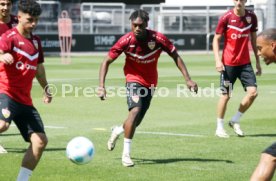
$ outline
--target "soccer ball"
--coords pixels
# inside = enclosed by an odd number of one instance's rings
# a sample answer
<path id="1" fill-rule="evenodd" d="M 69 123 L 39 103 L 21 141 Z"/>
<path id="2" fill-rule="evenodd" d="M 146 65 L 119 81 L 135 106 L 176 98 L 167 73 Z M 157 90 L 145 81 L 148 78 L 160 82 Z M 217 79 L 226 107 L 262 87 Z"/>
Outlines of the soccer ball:
<path id="1" fill-rule="evenodd" d="M 67 158 L 73 162 L 73 163 L 81 165 L 84 164 L 86 164 L 92 160 L 95 151 L 93 143 L 87 138 L 86 137 L 78 136 L 80 137 L 76 137 L 69 141 L 68 145 L 67 143 L 66 152 Z"/>

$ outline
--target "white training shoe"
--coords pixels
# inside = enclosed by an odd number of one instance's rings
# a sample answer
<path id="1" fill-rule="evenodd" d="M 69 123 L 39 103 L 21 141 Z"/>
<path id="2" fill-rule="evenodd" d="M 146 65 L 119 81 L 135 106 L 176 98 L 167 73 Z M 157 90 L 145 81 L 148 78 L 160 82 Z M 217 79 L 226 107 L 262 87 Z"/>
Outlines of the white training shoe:
<path id="1" fill-rule="evenodd" d="M 131 167 L 135 165 L 134 164 L 132 160 L 131 159 L 129 154 L 123 154 L 122 157 L 122 162 L 123 166 L 127 167 Z"/>
<path id="2" fill-rule="evenodd" d="M 120 135 L 115 133 L 115 128 L 117 127 L 113 128 L 112 129 L 111 135 L 107 143 L 107 148 L 110 152 L 111 151 L 115 148 L 116 142 L 118 139 Z"/>
<path id="3" fill-rule="evenodd" d="M 6 149 L 3 149 L 5 148 L 0 145 L 0 154 L 3 154 L 8 153 Z"/>
<path id="4" fill-rule="evenodd" d="M 236 122 L 229 121 L 229 126 L 234 129 L 234 132 L 240 137 L 244 137 L 244 133 L 243 132 L 240 128 L 240 124 L 238 123 L 234 123 Z"/>
<path id="5" fill-rule="evenodd" d="M 215 135 L 221 138 L 229 138 L 229 136 L 224 129 L 217 129 L 215 133 Z"/>

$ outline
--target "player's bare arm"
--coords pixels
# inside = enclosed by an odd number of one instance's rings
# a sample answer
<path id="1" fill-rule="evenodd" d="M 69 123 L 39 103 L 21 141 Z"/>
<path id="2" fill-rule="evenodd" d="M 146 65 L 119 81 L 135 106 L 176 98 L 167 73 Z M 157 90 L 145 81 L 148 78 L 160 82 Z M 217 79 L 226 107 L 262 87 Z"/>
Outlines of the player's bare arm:
<path id="1" fill-rule="evenodd" d="M 105 81 L 106 76 L 108 71 L 109 66 L 114 60 L 108 56 L 106 56 L 102 63 L 100 67 L 99 78 L 99 84 L 98 91 L 98 95 L 101 100 L 105 100 L 106 98 Z"/>
<path id="2" fill-rule="evenodd" d="M 251 35 L 251 42 L 252 48 L 254 52 L 254 54 L 256 61 L 256 75 L 259 75 L 259 77 L 262 73 L 262 71 L 259 58 L 258 53 L 258 51 L 256 43 L 257 36 L 256 32 L 252 32 Z"/>
<path id="3" fill-rule="evenodd" d="M 222 35 L 220 34 L 215 34 L 215 35 L 213 39 L 213 50 L 215 58 L 216 65 L 216 69 L 218 72 L 222 72 L 224 68 L 223 64 L 221 60 L 219 52 L 220 48 L 219 47 L 220 41 L 222 37 Z"/>
<path id="4" fill-rule="evenodd" d="M 50 103 L 52 100 L 52 96 L 51 91 L 48 85 L 48 83 L 46 77 L 45 69 L 43 64 L 41 63 L 37 65 L 37 69 L 36 78 L 38 81 L 40 85 L 43 89 L 44 91 L 44 95 L 43 99 L 44 103 Z"/>
<path id="5" fill-rule="evenodd" d="M 175 61 L 176 65 L 181 72 L 185 79 L 188 89 L 192 91 L 197 93 L 198 89 L 198 87 L 196 83 L 197 82 L 192 81 L 185 64 L 184 62 L 177 52 L 178 51 L 174 51 L 172 55 L 173 60 Z"/>
<path id="6" fill-rule="evenodd" d="M 4 52 L 0 50 L 0 62 L 3 62 L 5 64 L 11 64 L 15 61 L 14 60 L 13 56 L 9 53 L 4 53 Z"/>

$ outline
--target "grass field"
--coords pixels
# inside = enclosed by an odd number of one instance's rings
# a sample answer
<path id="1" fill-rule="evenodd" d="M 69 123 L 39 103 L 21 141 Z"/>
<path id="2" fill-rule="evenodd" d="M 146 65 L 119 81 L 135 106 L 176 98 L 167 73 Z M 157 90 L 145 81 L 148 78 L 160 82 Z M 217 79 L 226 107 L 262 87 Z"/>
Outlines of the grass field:
<path id="1" fill-rule="evenodd" d="M 132 157 L 136 165 L 132 168 L 126 168 L 121 165 L 121 158 L 123 137 L 120 138 L 114 151 L 110 152 L 106 150 L 106 143 L 110 133 L 110 127 L 120 124 L 126 118 L 127 112 L 126 98 L 122 96 L 109 96 L 106 101 L 100 101 L 93 92 L 98 84 L 98 78 L 99 66 L 103 58 L 102 56 L 72 57 L 72 63 L 67 65 L 61 63 L 60 59 L 55 57 L 47 57 L 45 65 L 49 82 L 56 86 L 57 93 L 49 106 L 42 103 L 42 91 L 37 82 L 34 82 L 33 93 L 33 100 L 43 119 L 46 127 L 49 143 L 39 164 L 30 181 L 165 181 L 244 181 L 249 180 L 251 174 L 259 160 L 260 152 L 276 140 L 276 113 L 274 105 L 276 90 L 276 66 L 267 67 L 263 64 L 263 75 L 258 77 L 259 95 L 254 104 L 242 118 L 241 125 L 247 137 L 238 138 L 229 127 L 225 126 L 231 137 L 227 139 L 220 139 L 214 136 L 216 125 L 216 104 L 219 97 L 211 91 L 218 88 L 218 74 L 215 70 L 214 65 L 213 55 L 200 54 L 202 55 L 182 55 L 193 79 L 198 83 L 200 90 L 198 95 L 188 93 L 184 95 L 177 95 L 177 84 L 183 85 L 184 81 L 172 60 L 167 56 L 162 56 L 159 61 L 159 86 L 169 90 L 169 96 L 158 96 L 153 98 L 151 106 L 141 126 L 137 129 L 132 146 Z M 12 126 L 9 130 L 0 136 L 0 142 L 10 153 L 0 155 L 1 170 L 0 175 L 0 181 L 14 181 L 17 176 L 23 154 L 28 144 L 24 142 L 16 127 Z M 93 141 L 96 151 L 95 156 L 90 164 L 79 166 L 72 163 L 65 156 L 66 145 L 71 138 L 82 135 Z M 125 60 L 121 58 L 111 65 L 105 86 L 117 88 L 123 87 L 125 83 L 122 68 Z M 240 101 L 244 95 L 241 85 L 237 81 L 232 98 L 229 103 L 226 119 L 228 121 L 236 111 Z"/>

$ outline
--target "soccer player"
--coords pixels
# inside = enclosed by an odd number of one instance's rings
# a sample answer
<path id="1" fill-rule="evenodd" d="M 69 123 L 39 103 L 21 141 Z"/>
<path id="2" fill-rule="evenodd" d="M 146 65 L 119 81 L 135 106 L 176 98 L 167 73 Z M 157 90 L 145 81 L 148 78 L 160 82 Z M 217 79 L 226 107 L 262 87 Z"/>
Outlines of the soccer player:
<path id="1" fill-rule="evenodd" d="M 25 141 L 30 143 L 22 161 L 21 168 L 18 175 L 17 181 L 27 181 L 37 165 L 48 142 L 44 129 L 43 123 L 39 114 L 35 107 L 33 105 L 31 95 L 32 82 L 35 76 L 44 91 L 44 103 L 51 103 L 52 98 L 47 85 L 48 85 L 43 64 L 44 59 L 40 39 L 36 36 L 32 34 L 32 32 L 36 26 L 42 10 L 39 4 L 34 0 L 22 1 L 19 2 L 18 9 L 18 25 L 15 27 L 7 31 L 1 36 L 0 45 L 0 103 L 0 121 L 7 123 L 1 128 L 1 132 L 8 129 L 11 122 L 13 120 Z"/>
<path id="2" fill-rule="evenodd" d="M 221 74 L 220 83 L 222 93 L 217 105 L 217 126 L 215 135 L 222 138 L 227 138 L 229 137 L 224 128 L 224 118 L 228 102 L 231 96 L 231 92 L 235 83 L 237 78 L 239 79 L 246 93 L 240 104 L 237 112 L 229 122 L 229 126 L 234 129 L 235 133 L 242 138 L 244 135 L 243 131 L 241 130 L 239 122 L 241 117 L 254 101 L 257 96 L 257 83 L 255 74 L 251 64 L 248 44 L 251 39 L 251 45 L 253 49 L 256 60 L 256 74 L 261 76 L 261 68 L 259 58 L 257 54 L 256 42 L 257 20 L 256 15 L 251 11 L 245 9 L 246 0 L 233 0 L 234 4 L 234 8 L 228 11 L 220 18 L 216 29 L 216 33 L 213 40 L 213 49 L 216 65 L 216 70 Z M 224 47 L 221 59 L 219 52 L 219 43 L 223 36 L 224 38 Z"/>
<path id="3" fill-rule="evenodd" d="M 134 166 L 134 164 L 130 156 L 131 144 L 135 131 L 136 127 L 138 127 L 150 105 L 154 90 L 157 84 L 158 75 L 157 70 L 157 63 L 162 50 L 168 53 L 174 61 L 184 77 L 188 88 L 197 92 L 197 84 L 192 80 L 182 59 L 179 55 L 174 45 L 170 42 L 166 36 L 158 32 L 146 29 L 148 24 L 149 19 L 148 12 L 141 10 L 136 10 L 130 15 L 131 27 L 131 31 L 120 38 L 110 50 L 108 54 L 102 63 L 100 68 L 99 79 L 99 96 L 103 101 L 106 97 L 105 82 L 106 74 L 107 74 L 109 66 L 123 51 L 126 56 L 124 71 L 126 78 L 127 100 L 128 108 L 129 112 L 127 117 L 122 126 L 115 127 L 112 132 L 107 144 L 108 150 L 113 150 L 116 142 L 120 134 L 124 132 L 124 142 L 122 158 L 122 164 L 127 167 Z"/>
<path id="4" fill-rule="evenodd" d="M 252 175 L 250 181 L 271 181 L 274 174 L 276 166 L 276 142 L 263 151 L 258 165 Z M 272 63 L 276 63 L 276 28 L 273 28 L 265 30 L 258 35 L 257 40 L 258 55 L 262 57 L 263 57 L 264 62 L 268 65 Z"/>
<path id="5" fill-rule="evenodd" d="M 17 25 L 18 21 L 16 16 L 12 15 L 11 14 L 12 4 L 12 0 L 0 0 L 0 36 L 5 32 L 11 28 Z M 7 152 L 0 144 L 0 154 L 3 153 L 7 153 Z M 1 125 L 2 124 L 6 124 L 5 122 L 1 122 L 0 121 L 0 132 L 2 127 L 6 127 L 3 125 Z"/>

